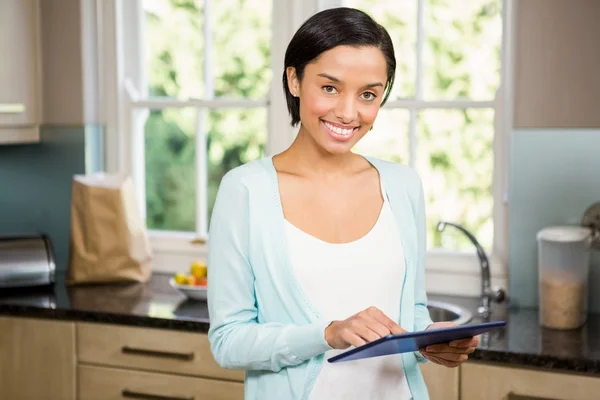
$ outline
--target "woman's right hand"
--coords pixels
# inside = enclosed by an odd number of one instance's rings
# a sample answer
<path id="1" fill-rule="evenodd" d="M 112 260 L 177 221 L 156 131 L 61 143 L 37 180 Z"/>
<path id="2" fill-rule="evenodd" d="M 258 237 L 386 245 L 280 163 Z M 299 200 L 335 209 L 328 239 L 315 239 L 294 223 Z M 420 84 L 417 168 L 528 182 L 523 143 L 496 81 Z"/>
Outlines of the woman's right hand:
<path id="1" fill-rule="evenodd" d="M 332 348 L 339 349 L 345 349 L 351 346 L 357 347 L 376 340 L 390 334 L 397 334 L 407 332 L 402 328 L 377 308 L 372 306 L 342 321 L 333 321 L 325 330 L 325 338 L 327 342 Z"/>

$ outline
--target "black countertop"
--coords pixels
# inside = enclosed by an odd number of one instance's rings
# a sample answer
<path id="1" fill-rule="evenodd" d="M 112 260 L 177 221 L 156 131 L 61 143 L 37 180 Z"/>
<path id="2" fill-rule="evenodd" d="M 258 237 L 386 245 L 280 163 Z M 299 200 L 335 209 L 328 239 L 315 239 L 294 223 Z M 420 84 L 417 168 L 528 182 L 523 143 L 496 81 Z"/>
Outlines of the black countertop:
<path id="1" fill-rule="evenodd" d="M 0 289 L 0 315 L 7 315 L 64 320 L 93 322 L 207 333 L 209 324 L 206 302 L 189 300 L 169 285 L 167 275 L 155 274 L 148 283 L 138 283 L 66 286 L 62 275 L 57 276 L 57 283 L 51 287 L 31 289 Z M 512 309 L 503 304 L 493 304 L 491 320 L 508 320 L 506 328 L 481 335 L 480 347 L 468 358 L 471 360 L 583 373 L 600 374 L 600 315 L 590 315 L 586 324 L 580 329 L 568 331 L 558 331 L 541 328 L 538 324 L 538 315 L 536 309 Z M 430 294 L 428 299 L 449 302 L 466 308 L 475 314 L 479 299 L 471 297 L 443 296 Z M 475 317 L 470 323 L 484 321 L 479 317 Z"/>
<path id="2" fill-rule="evenodd" d="M 65 275 L 57 275 L 56 282 L 53 286 L 23 289 L 0 289 L 0 314 L 90 322 L 109 323 L 132 326 L 201 332 L 207 333 L 209 325 L 208 311 L 206 302 L 190 300 L 168 284 L 169 276 L 155 273 L 148 283 L 126 283 L 92 284 L 69 286 L 65 284 Z"/>

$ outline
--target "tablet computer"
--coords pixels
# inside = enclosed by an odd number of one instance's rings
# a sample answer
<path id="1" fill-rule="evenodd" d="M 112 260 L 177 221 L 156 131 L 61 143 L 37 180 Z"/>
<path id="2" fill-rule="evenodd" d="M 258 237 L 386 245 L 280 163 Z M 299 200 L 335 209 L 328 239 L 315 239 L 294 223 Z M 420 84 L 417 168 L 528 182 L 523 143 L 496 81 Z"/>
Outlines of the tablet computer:
<path id="1" fill-rule="evenodd" d="M 390 335 L 381 338 L 374 341 L 329 358 L 328 362 L 333 363 L 381 356 L 399 353 L 413 352 L 430 345 L 450 342 L 456 340 L 472 337 L 506 325 L 507 321 L 495 321 L 444 328 Z"/>

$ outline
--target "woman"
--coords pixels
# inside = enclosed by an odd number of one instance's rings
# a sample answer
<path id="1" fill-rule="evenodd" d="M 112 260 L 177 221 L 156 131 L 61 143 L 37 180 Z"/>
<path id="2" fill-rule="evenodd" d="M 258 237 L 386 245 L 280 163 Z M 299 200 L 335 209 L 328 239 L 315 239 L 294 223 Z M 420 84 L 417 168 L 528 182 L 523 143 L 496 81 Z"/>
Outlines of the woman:
<path id="1" fill-rule="evenodd" d="M 334 364 L 323 361 L 336 354 L 387 335 L 449 325 L 432 323 L 426 305 L 423 265 L 426 245 L 423 192 L 417 173 L 407 167 L 350 152 L 353 146 L 372 128 L 379 109 L 385 102 L 393 85 L 396 63 L 392 43 L 386 30 L 361 11 L 339 7 L 320 12 L 303 23 L 286 50 L 283 85 L 293 125 L 301 124 L 295 142 L 282 153 L 246 164 L 227 173 L 221 182 L 210 225 L 209 279 L 210 345 L 215 358 L 222 367 L 246 370 L 245 398 L 262 400 L 321 399 L 428 399 L 428 394 L 417 363 L 428 360 L 451 367 L 461 364 L 478 343 L 476 337 L 415 352 Z"/>

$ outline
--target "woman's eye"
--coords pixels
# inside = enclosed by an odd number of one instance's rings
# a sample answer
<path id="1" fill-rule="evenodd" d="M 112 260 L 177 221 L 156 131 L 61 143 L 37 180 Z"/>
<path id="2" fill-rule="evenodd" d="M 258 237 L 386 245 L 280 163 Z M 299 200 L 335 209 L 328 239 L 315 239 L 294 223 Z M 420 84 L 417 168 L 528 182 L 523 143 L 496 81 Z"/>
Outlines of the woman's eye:
<path id="1" fill-rule="evenodd" d="M 376 95 L 374 93 L 370 92 L 366 92 L 364 93 L 363 94 L 363 98 L 366 100 L 370 100 L 368 101 L 375 99 Z"/>
<path id="2" fill-rule="evenodd" d="M 323 89 L 326 93 L 331 94 L 333 94 L 337 92 L 336 88 L 332 86 L 324 86 Z"/>

